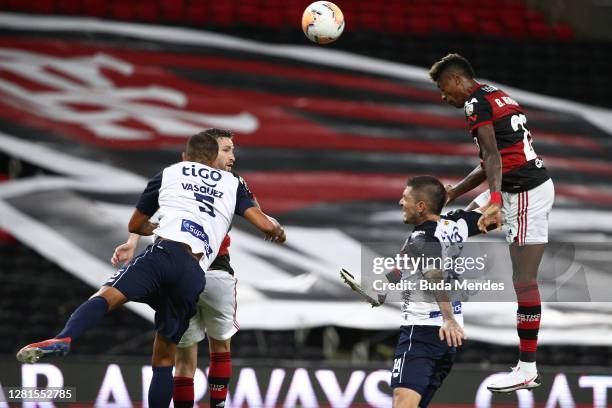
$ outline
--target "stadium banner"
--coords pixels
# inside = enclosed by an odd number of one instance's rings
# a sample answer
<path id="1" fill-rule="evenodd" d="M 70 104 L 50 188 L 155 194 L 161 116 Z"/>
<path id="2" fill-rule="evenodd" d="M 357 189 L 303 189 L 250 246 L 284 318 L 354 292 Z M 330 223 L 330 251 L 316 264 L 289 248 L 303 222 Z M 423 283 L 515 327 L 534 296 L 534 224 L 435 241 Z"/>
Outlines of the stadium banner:
<path id="1" fill-rule="evenodd" d="M 94 289 L 115 272 L 109 262 L 113 249 L 127 238 L 126 223 L 148 179 L 179 158 L 186 138 L 205 127 L 226 127 L 235 131 L 236 171 L 246 179 L 264 209 L 287 226 L 288 245 L 282 248 L 265 242 L 239 219 L 234 222 L 230 251 L 238 282 L 238 320 L 242 329 L 280 330 L 329 325 L 373 330 L 398 328 L 400 311 L 392 305 L 371 309 L 342 283 L 338 274 L 342 267 L 362 278 L 362 251 L 365 247 L 381 255 L 401 246 L 411 229 L 403 224 L 397 204 L 408 177 L 426 172 L 438 176 L 445 184 L 455 182 L 476 166 L 476 148 L 466 134 L 462 113 L 442 104 L 436 87 L 427 78 L 426 69 L 326 49 L 266 44 L 224 35 L 174 27 L 161 27 L 57 17 L 21 16 L 0 12 L 0 103 L 0 158 L 30 171 L 26 176 L 0 183 L 0 227 Z M 503 87 L 514 95 L 529 113 L 534 141 L 555 183 L 557 204 L 551 213 L 549 237 L 554 242 L 589 242 L 578 247 L 573 258 L 561 254 L 568 273 L 554 277 L 567 289 L 573 289 L 580 276 L 589 281 L 589 296 L 563 298 L 544 304 L 540 344 L 612 345 L 611 298 L 601 281 L 611 274 L 612 194 L 609 189 L 612 166 L 606 153 L 612 131 L 612 111 Z M 515 305 L 510 301 L 483 308 L 472 302 L 464 303 L 465 321 L 470 339 L 515 345 Z M 503 233 L 491 232 L 486 238 L 498 243 L 505 271 L 509 271 Z M 129 304 L 131 309 L 152 322 L 153 311 L 143 304 Z M 587 274 L 576 273 L 583 264 Z"/>
<path id="2" fill-rule="evenodd" d="M 237 360 L 234 365 L 232 381 L 226 407 L 305 407 L 309 408 L 322 407 L 346 408 L 353 407 L 390 407 L 392 391 L 388 386 L 392 373 L 387 367 L 362 367 L 358 365 L 328 366 L 324 363 L 315 365 L 307 363 L 291 362 L 272 365 Z M 9 357 L 0 360 L 0 382 L 4 392 L 29 387 L 70 389 L 76 402 L 101 407 L 146 407 L 146 397 L 152 371 L 146 359 L 117 363 L 80 359 L 31 365 L 18 365 Z M 554 407 L 585 407 L 602 408 L 608 406 L 608 389 L 612 387 L 612 373 L 590 369 L 555 369 L 540 367 L 544 386 L 533 392 L 524 390 L 506 395 L 491 394 L 485 386 L 501 374 L 492 369 L 456 366 L 432 402 L 432 407 L 473 407 L 477 408 L 506 407 L 534 408 L 539 406 Z M 195 378 L 195 399 L 204 407 L 208 401 L 206 368 L 197 370 Z M 0 401 L 6 401 L 10 396 L 0 394 Z M 25 402 L 23 406 L 34 407 L 35 402 Z M 0 407 L 7 407 L 6 403 L 0 402 Z"/>

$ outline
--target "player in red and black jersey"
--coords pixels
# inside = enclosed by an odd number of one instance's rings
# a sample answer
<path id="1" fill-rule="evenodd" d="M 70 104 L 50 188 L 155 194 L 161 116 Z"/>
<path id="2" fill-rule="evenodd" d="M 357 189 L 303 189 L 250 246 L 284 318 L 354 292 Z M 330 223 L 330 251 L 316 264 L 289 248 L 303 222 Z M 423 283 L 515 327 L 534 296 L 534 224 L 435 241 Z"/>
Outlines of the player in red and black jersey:
<path id="1" fill-rule="evenodd" d="M 517 318 L 517 329 L 520 340 L 520 361 L 511 373 L 488 387 L 493 392 L 507 392 L 538 387 L 540 382 L 536 367 L 537 337 L 540 325 L 541 305 L 537 281 L 538 270 L 548 238 L 548 216 L 554 200 L 554 187 L 542 160 L 534 151 L 525 113 L 517 102 L 501 90 L 493 86 L 476 82 L 473 68 L 465 58 L 457 54 L 449 54 L 431 67 L 430 78 L 437 83 L 442 95 L 442 100 L 465 111 L 468 130 L 478 148 L 481 162 L 468 176 L 456 185 L 447 187 L 449 202 L 480 185 L 486 179 L 490 188 L 482 210 L 488 219 L 494 219 L 506 229 L 513 269 L 513 280 L 518 303 Z"/>

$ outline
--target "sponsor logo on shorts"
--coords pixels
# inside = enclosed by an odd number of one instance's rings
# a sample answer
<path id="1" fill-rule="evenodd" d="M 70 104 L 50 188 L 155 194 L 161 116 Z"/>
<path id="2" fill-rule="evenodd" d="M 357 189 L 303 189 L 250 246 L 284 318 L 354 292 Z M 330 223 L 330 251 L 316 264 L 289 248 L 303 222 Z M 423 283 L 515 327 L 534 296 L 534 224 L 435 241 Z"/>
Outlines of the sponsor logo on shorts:
<path id="1" fill-rule="evenodd" d="M 205 253 L 208 258 L 213 253 L 209 243 L 209 238 L 202 226 L 190 220 L 183 219 L 181 226 L 181 231 L 187 232 L 193 236 L 200 240 L 204 243 Z"/>

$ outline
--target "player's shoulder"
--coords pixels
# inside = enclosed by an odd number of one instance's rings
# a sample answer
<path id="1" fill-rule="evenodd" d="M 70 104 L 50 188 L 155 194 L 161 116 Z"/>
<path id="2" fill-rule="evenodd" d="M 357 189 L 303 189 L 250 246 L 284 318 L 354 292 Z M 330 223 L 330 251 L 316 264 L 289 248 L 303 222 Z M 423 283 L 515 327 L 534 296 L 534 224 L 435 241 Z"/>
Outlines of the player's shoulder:
<path id="1" fill-rule="evenodd" d="M 479 84 L 472 92 L 467 99 L 464 104 L 464 110 L 466 117 L 470 118 L 476 112 L 481 112 L 484 110 L 491 111 L 491 102 L 489 96 L 494 93 L 499 91 L 497 88 L 487 84 Z"/>
<path id="2" fill-rule="evenodd" d="M 247 193 L 252 199 L 254 196 L 248 185 L 248 184 L 244 178 L 237 173 L 233 171 L 231 173 L 238 181 L 239 186 L 240 186 L 245 189 Z"/>
<path id="3" fill-rule="evenodd" d="M 440 250 L 441 242 L 436 233 L 437 227 L 437 222 L 433 221 L 426 221 L 426 222 L 416 227 L 405 242 L 400 252 L 406 254 L 417 256 L 424 253 L 436 253 Z"/>
<path id="4" fill-rule="evenodd" d="M 499 88 L 488 84 L 480 84 L 476 86 L 467 99 L 465 104 L 485 103 L 489 102 L 489 97 L 490 97 L 497 93 L 502 92 Z"/>
<path id="5" fill-rule="evenodd" d="M 438 242 L 439 240 L 436 234 L 436 230 L 438 229 L 438 223 L 434 221 L 427 221 L 422 224 L 416 227 L 411 234 L 408 239 L 409 241 L 426 243 L 431 242 Z"/>
<path id="6" fill-rule="evenodd" d="M 460 209 L 456 209 L 458 210 L 451 211 L 441 216 L 441 221 L 448 223 L 448 227 L 452 228 L 456 226 L 463 232 L 467 233 L 468 237 L 479 233 L 478 225 L 478 221 L 482 214 L 477 211 L 467 211 Z"/>
<path id="7" fill-rule="evenodd" d="M 234 171 L 231 171 L 230 173 L 233 177 L 233 178 L 237 180 L 240 185 L 243 185 L 248 188 L 248 186 L 246 180 L 240 175 Z"/>
<path id="8" fill-rule="evenodd" d="M 468 217 L 473 213 L 477 213 L 474 211 L 466 211 L 462 209 L 455 209 L 457 210 L 453 210 L 441 215 L 441 221 L 450 222 L 456 222 L 467 217 Z"/>

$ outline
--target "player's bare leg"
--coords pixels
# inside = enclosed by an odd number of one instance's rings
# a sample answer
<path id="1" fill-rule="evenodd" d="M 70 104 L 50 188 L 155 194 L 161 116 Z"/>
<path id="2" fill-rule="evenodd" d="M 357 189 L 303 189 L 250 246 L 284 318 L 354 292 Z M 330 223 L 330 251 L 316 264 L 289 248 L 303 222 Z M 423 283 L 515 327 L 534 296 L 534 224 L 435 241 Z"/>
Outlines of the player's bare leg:
<path id="1" fill-rule="evenodd" d="M 541 304 L 537 281 L 538 270 L 545 248 L 545 244 L 537 244 L 520 246 L 516 244 L 511 244 L 510 251 L 513 269 L 513 281 L 518 303 L 517 316 L 517 330 L 520 340 L 520 353 L 519 362 L 512 372 L 495 383 L 488 386 L 489 390 L 496 392 L 510 392 L 522 389 L 532 389 L 541 385 L 536 365 L 537 338 L 540 325 L 541 311 Z"/>
<path id="2" fill-rule="evenodd" d="M 175 359 L 175 364 L 173 400 L 175 408 L 193 408 L 195 396 L 194 391 L 194 378 L 197 367 L 198 343 L 195 343 L 187 347 L 177 347 Z"/>
<path id="3" fill-rule="evenodd" d="M 226 399 L 232 370 L 231 364 L 230 343 L 230 339 L 224 340 L 215 339 L 209 336 L 210 364 L 208 383 L 209 381 L 210 407 L 222 406 Z"/>
<path id="4" fill-rule="evenodd" d="M 176 344 L 158 333 L 156 333 L 153 347 L 152 362 L 151 360 L 153 373 L 149 389 L 148 398 L 149 408 L 167 408 L 170 404 L 172 398 L 173 386 L 172 371 L 175 359 L 176 349 Z"/>
<path id="5" fill-rule="evenodd" d="M 187 377 L 194 378 L 197 367 L 198 344 L 195 343 L 188 347 L 181 347 L 177 348 L 176 352 L 175 363 L 176 364 L 175 371 L 175 376 L 180 377 Z"/>
<path id="6" fill-rule="evenodd" d="M 231 339 L 219 340 L 209 337 L 209 348 L 211 359 L 211 364 L 209 372 L 209 392 L 211 396 L 211 406 L 216 406 L 221 400 L 225 401 L 227 394 L 227 390 L 231 374 L 231 368 L 230 351 Z M 187 407 L 192 408 L 194 401 L 194 387 L 193 380 L 197 367 L 197 362 L 198 344 L 196 343 L 188 347 L 183 347 L 177 348 L 175 361 L 176 365 L 174 381 L 175 388 L 173 397 L 175 406 L 177 408 Z"/>
<path id="7" fill-rule="evenodd" d="M 120 291 L 115 288 L 107 286 L 103 286 L 100 290 L 93 295 L 90 299 L 80 305 L 72 314 L 62 331 L 54 338 L 30 344 L 20 349 L 16 356 L 18 360 L 23 363 L 34 363 L 47 356 L 63 356 L 69 353 L 72 341 L 76 339 L 81 333 L 97 325 L 107 312 L 115 309 L 127 301 L 127 299 Z"/>
<path id="8" fill-rule="evenodd" d="M 421 395 L 415 391 L 411 389 L 405 388 L 395 388 L 393 392 L 393 408 L 418 408 L 419 403 L 421 400 Z"/>
<path id="9" fill-rule="evenodd" d="M 90 297 L 90 300 L 98 296 L 104 298 L 107 302 L 108 306 L 107 311 L 111 311 L 116 309 L 120 306 L 127 302 L 126 296 L 116 288 L 109 286 L 102 286 L 97 292 Z"/>

